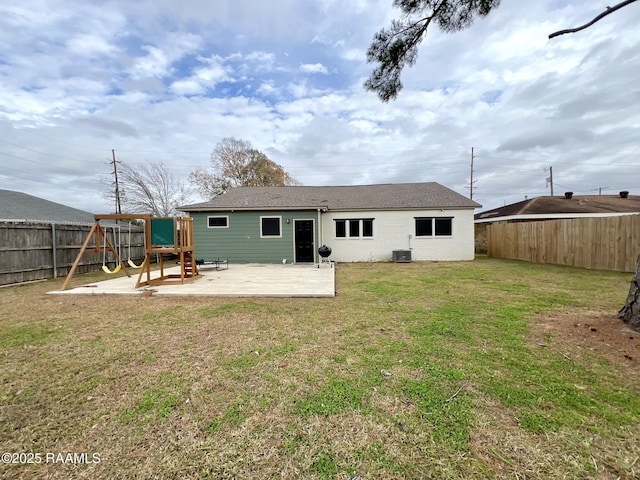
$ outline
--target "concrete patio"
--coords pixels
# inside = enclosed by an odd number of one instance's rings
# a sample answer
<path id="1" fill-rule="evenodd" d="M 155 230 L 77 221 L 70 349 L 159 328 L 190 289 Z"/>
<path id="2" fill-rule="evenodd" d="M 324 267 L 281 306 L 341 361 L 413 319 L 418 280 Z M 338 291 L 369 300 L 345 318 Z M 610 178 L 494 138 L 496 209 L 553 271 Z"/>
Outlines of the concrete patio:
<path id="1" fill-rule="evenodd" d="M 78 294 L 99 295 L 107 294 L 126 295 L 183 296 L 255 297 L 335 297 L 335 265 L 325 263 L 318 265 L 231 264 L 229 269 L 218 270 L 214 267 L 199 267 L 201 278 L 190 283 L 173 285 L 147 286 L 136 289 L 137 273 L 112 279 L 81 285 L 65 291 L 59 290 L 48 292 L 49 294 L 72 295 Z M 165 274 L 180 273 L 180 267 L 165 268 Z M 160 272 L 153 272 L 158 276 Z"/>

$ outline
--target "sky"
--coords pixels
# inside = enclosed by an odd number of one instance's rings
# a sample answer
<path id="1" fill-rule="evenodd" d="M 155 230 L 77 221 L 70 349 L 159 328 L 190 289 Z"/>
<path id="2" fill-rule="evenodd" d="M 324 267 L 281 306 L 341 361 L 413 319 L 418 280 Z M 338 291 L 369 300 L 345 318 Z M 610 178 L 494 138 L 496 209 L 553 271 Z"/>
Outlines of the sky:
<path id="1" fill-rule="evenodd" d="M 552 168 L 554 194 L 616 194 L 623 189 L 640 195 L 640 2 L 631 4 L 578 33 L 547 39 L 551 32 L 584 24 L 607 8 L 605 0 L 502 0 L 501 6 L 460 33 L 444 33 L 432 28 L 422 43 L 416 64 L 402 73 L 404 88 L 395 101 L 384 103 L 362 87 L 375 65 L 366 63 L 366 51 L 375 33 L 400 15 L 389 0 L 208 0 L 16 1 L 0 0 L 0 189 L 16 190 L 95 213 L 113 213 L 114 206 L 103 196 L 112 180 L 112 149 L 118 161 L 129 165 L 164 164 L 177 182 L 187 185 L 190 171 L 211 168 L 211 153 L 219 141 L 227 136 L 248 141 L 304 185 L 350 185 L 435 181 L 484 205 L 476 212 L 551 193 L 549 179 Z M 193 191 L 190 201 L 205 201 Z M 470 190 L 472 150 L 474 183 Z"/>

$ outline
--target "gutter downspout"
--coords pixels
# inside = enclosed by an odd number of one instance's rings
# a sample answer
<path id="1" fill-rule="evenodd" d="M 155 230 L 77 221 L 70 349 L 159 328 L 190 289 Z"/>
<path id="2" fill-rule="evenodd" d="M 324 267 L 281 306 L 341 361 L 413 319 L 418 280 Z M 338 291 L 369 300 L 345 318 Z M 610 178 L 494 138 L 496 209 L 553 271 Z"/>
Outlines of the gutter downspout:
<path id="1" fill-rule="evenodd" d="M 318 239 L 320 244 L 323 245 L 323 232 L 322 225 L 321 212 L 321 208 L 317 208 L 318 228 Z M 316 259 L 318 264 L 319 262 L 320 264 L 320 260 L 318 257 L 318 249 L 319 247 L 315 248 L 314 249 L 314 259 Z"/>

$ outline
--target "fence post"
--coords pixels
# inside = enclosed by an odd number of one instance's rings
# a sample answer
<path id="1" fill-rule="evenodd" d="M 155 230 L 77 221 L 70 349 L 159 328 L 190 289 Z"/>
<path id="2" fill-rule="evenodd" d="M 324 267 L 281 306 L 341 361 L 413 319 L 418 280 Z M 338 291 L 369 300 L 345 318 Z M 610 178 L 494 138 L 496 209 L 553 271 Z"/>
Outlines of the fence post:
<path id="1" fill-rule="evenodd" d="M 56 234 L 55 223 L 51 223 L 52 245 L 52 252 L 53 274 L 53 278 L 57 278 L 57 253 Z"/>

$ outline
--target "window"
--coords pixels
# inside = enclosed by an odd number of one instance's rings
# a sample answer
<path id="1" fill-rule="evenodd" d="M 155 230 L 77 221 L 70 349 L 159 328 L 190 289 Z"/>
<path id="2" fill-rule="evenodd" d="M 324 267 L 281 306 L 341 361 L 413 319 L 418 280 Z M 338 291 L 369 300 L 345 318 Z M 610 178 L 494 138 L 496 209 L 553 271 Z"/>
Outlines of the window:
<path id="1" fill-rule="evenodd" d="M 452 236 L 452 217 L 415 217 L 415 231 L 416 237 L 435 236 Z"/>
<path id="2" fill-rule="evenodd" d="M 357 220 L 349 220 L 349 237 L 358 237 L 361 235 L 359 234 L 360 228 L 359 230 L 360 222 Z"/>
<path id="3" fill-rule="evenodd" d="M 367 219 L 336 219 L 335 221 L 336 235 L 335 233 L 336 238 L 344 238 L 348 236 L 350 238 L 373 237 L 373 218 Z"/>
<path id="4" fill-rule="evenodd" d="M 452 218 L 435 218 L 435 236 L 452 236 Z"/>
<path id="5" fill-rule="evenodd" d="M 415 228 L 416 232 L 416 237 L 427 236 L 432 236 L 432 218 L 415 218 L 415 222 L 416 224 Z"/>
<path id="6" fill-rule="evenodd" d="M 209 216 L 208 218 L 207 216 L 208 223 L 208 227 L 211 228 L 228 228 L 228 216 Z"/>
<path id="7" fill-rule="evenodd" d="M 372 237 L 373 235 L 373 219 L 363 219 L 362 222 L 362 236 L 365 237 Z"/>
<path id="8" fill-rule="evenodd" d="M 280 226 L 281 222 L 281 217 L 260 217 L 261 223 L 261 237 L 281 237 L 281 230 Z"/>

